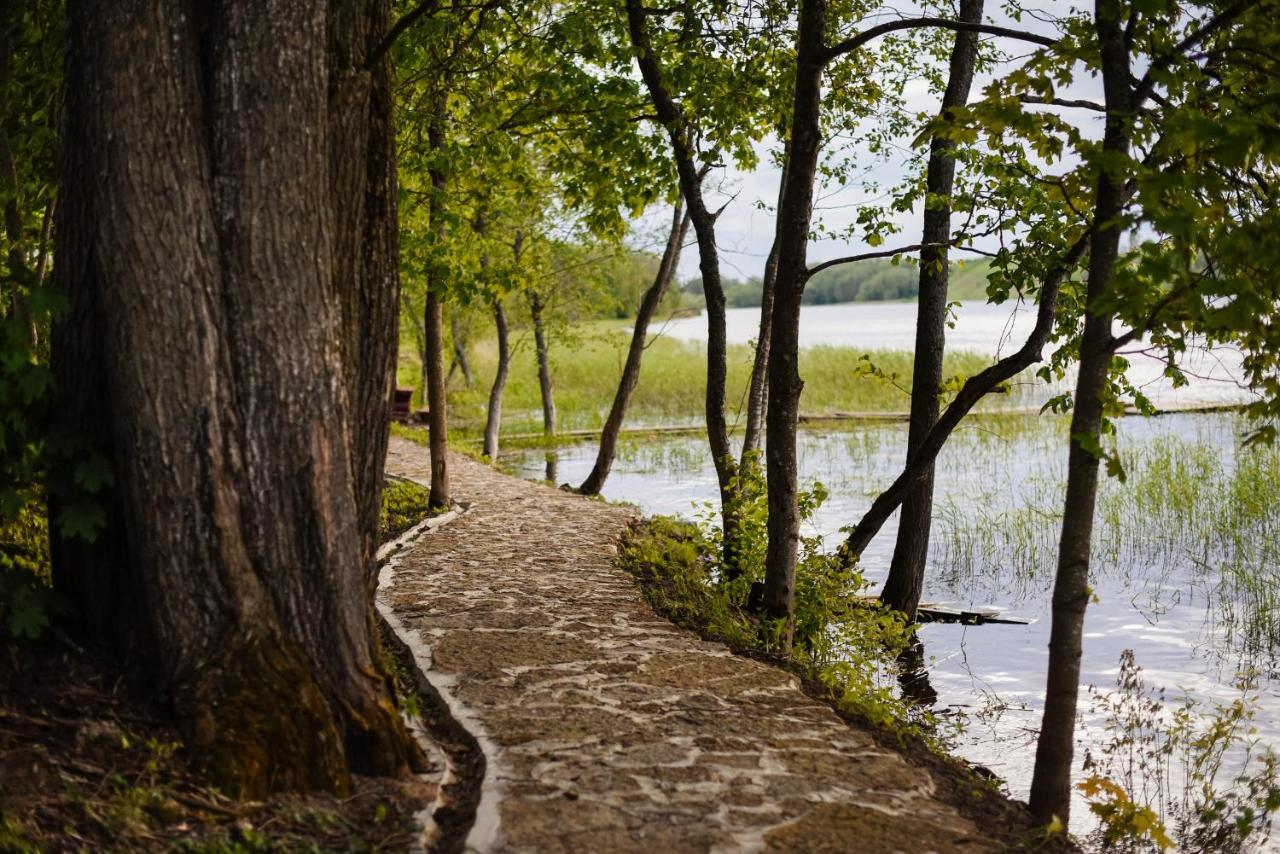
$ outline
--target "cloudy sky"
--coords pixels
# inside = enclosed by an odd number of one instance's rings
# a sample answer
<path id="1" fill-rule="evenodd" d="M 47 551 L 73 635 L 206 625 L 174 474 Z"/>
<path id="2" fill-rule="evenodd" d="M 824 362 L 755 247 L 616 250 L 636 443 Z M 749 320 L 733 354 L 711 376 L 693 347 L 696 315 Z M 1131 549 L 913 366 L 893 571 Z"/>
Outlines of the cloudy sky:
<path id="1" fill-rule="evenodd" d="M 752 173 L 729 169 L 708 177 L 707 203 L 714 209 L 729 202 L 716 227 L 724 277 L 745 278 L 760 275 L 773 238 L 774 219 L 771 208 L 776 202 L 780 170 L 766 163 Z M 815 214 L 829 230 L 840 231 L 853 221 L 857 206 L 871 200 L 860 186 L 820 186 Z M 1010 20 L 998 0 L 987 0 L 988 21 L 1050 35 L 1052 27 L 1034 18 L 1036 10 L 1057 16 L 1066 14 L 1074 4 L 1052 0 L 1022 3 L 1031 12 L 1019 24 Z M 869 174 L 883 188 L 891 187 L 903 178 L 905 153 L 885 162 L 872 159 L 847 139 L 838 143 L 853 147 L 853 152 L 871 168 Z M 859 252 L 868 248 L 859 242 L 827 240 L 810 243 L 809 257 L 812 262 Z M 932 114 L 938 109 L 938 97 L 923 80 L 910 85 L 907 94 L 909 108 Z M 640 231 L 647 235 L 662 234 L 655 241 L 659 247 L 669 225 L 669 211 L 653 211 Z M 899 217 L 900 241 L 907 243 L 918 241 L 920 210 Z M 697 250 L 691 243 L 681 255 L 680 276 L 682 281 L 698 275 Z M 1059 94 L 1068 97 L 1095 97 L 1100 86 L 1088 79 Z M 1100 135 L 1101 119 L 1077 110 L 1064 113 Z M 975 99 L 992 77 L 979 75 L 972 90 Z M 1023 48 L 1006 39 L 1001 45 L 1016 56 Z M 760 146 L 761 154 L 778 144 L 771 138 Z M 896 4 L 905 16 L 912 13 L 911 3 Z M 904 151 L 911 139 L 901 141 Z"/>

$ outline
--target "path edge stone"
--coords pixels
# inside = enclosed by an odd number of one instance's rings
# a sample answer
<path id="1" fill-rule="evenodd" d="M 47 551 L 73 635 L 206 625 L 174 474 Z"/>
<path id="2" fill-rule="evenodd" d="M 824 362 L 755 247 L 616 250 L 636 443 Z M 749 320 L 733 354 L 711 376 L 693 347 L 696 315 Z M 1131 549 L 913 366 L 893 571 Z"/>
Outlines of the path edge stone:
<path id="1" fill-rule="evenodd" d="M 406 624 L 382 595 L 394 587 L 396 568 L 408 549 L 433 531 L 460 518 L 470 510 L 470 503 L 461 502 L 444 514 L 427 518 L 376 550 L 379 569 L 375 603 L 377 615 L 414 664 L 414 685 L 436 714 L 423 716 L 422 726 L 414 727 L 415 735 L 430 742 L 423 747 L 444 757 L 446 767 L 435 800 L 415 817 L 421 832 L 415 851 L 448 851 L 489 852 L 496 848 L 499 837 L 499 787 L 497 769 L 501 761 L 497 746 L 488 736 L 482 723 L 457 699 L 453 690 L 456 678 L 435 668 L 431 646 Z M 428 486 L 419 480 L 398 475 L 393 478 Z"/>

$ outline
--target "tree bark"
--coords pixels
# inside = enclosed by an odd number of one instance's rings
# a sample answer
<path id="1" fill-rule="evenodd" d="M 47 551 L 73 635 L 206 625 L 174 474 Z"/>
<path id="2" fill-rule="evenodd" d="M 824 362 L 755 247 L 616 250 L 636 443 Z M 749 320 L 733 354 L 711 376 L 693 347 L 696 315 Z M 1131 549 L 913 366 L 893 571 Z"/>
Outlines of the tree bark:
<path id="1" fill-rule="evenodd" d="M 913 485 L 933 464 L 949 436 L 981 399 L 1042 358 L 1043 349 L 1053 328 L 1058 295 L 1062 285 L 1089 251 L 1089 237 L 1086 233 L 1072 244 L 1059 262 L 1052 266 L 1041 284 L 1036 324 L 1020 349 L 966 380 L 956 396 L 921 442 L 920 447 L 891 485 L 874 499 L 871 506 L 853 528 L 838 552 L 840 563 L 847 568 L 856 564 L 864 550 L 905 498 Z"/>
<path id="2" fill-rule="evenodd" d="M 643 355 L 646 348 L 647 331 L 654 315 L 675 276 L 690 220 L 678 200 L 674 208 L 671 228 L 661 261 L 653 282 L 644 295 L 639 307 L 628 352 L 616 392 L 602 432 L 596 460 L 592 470 L 578 490 L 586 495 L 598 495 L 602 490 L 616 455 L 617 444 L 629 402 L 638 384 Z"/>
<path id="3" fill-rule="evenodd" d="M 466 388 L 470 388 L 473 383 L 473 376 L 466 350 L 466 342 L 461 325 L 458 320 L 458 312 L 456 308 L 449 313 L 450 333 L 452 348 L 452 360 L 449 371 L 449 378 L 451 378 L 455 369 L 461 370 Z"/>
<path id="4" fill-rule="evenodd" d="M 778 264 L 778 251 L 776 241 L 770 251 L 763 271 L 761 301 L 761 316 L 748 393 L 747 415 L 740 463 L 743 467 L 752 459 L 752 455 L 762 447 L 767 410 L 768 392 L 768 365 Z M 787 160 L 785 160 L 780 178 L 778 205 L 780 209 L 788 178 Z"/>
<path id="5" fill-rule="evenodd" d="M 541 296 L 537 291 L 530 291 L 529 296 L 530 310 L 534 333 L 537 356 L 539 381 L 545 436 L 552 437 L 556 435 L 557 427 L 557 415 L 549 357 L 549 341 L 545 325 L 544 306 Z"/>
<path id="6" fill-rule="evenodd" d="M 11 145 L 11 132 L 18 116 L 10 116 L 8 97 L 11 81 L 14 49 L 12 35 L 16 5 L 6 4 L 0 15 L 0 178 L 5 186 L 5 200 L 3 212 L 5 238 L 8 243 L 9 307 L 13 315 L 25 328 L 29 351 L 34 358 L 39 343 L 37 326 L 27 296 L 27 285 L 23 283 L 21 273 L 26 268 L 24 242 L 25 238 L 22 217 L 21 187 Z"/>
<path id="7" fill-rule="evenodd" d="M 628 29 L 641 75 L 649 92 L 659 121 L 667 132 L 677 169 L 680 187 L 696 237 L 708 319 L 707 382 L 704 407 L 709 446 L 717 476 L 720 498 L 724 548 L 723 563 L 731 573 L 737 565 L 738 514 L 733 485 L 736 472 L 724 409 L 727 377 L 726 301 L 721 278 L 715 232 L 715 216 L 706 207 L 701 186 L 705 171 L 697 165 L 692 131 L 682 110 L 667 88 L 658 59 L 649 36 L 645 9 L 641 0 L 626 0 Z"/>
<path id="8" fill-rule="evenodd" d="M 1036 820 L 1047 825 L 1057 816 L 1066 828 L 1069 821 L 1074 730 L 1078 699 L 1084 618 L 1089 595 L 1089 566 L 1099 467 L 1099 445 L 1108 368 L 1115 349 L 1111 314 L 1097 309 L 1107 293 L 1118 258 L 1121 233 L 1120 219 L 1126 198 L 1122 163 L 1129 154 L 1134 98 L 1130 59 L 1123 20 L 1124 5 L 1116 0 L 1096 0 L 1095 13 L 1107 114 L 1096 191 L 1093 234 L 1086 292 L 1086 309 L 1072 419 L 1067 481 L 1057 571 L 1053 596 L 1046 696 L 1029 802 Z"/>
<path id="9" fill-rule="evenodd" d="M 921 243 L 919 289 L 907 455 L 908 461 L 914 455 L 937 420 L 940 408 L 939 397 L 943 374 L 949 275 L 948 243 L 951 238 L 951 197 L 955 173 L 954 142 L 937 134 L 932 138 L 926 176 L 926 199 Z M 880 600 L 913 621 L 922 594 L 932 519 L 934 467 L 930 464 L 906 495 L 901 508 L 896 544 Z M 950 60 L 949 81 L 941 103 L 941 119 L 950 120 L 955 109 L 967 103 L 974 74 L 979 33 L 958 30 Z M 968 23 L 979 23 L 983 15 L 983 0 L 961 0 L 958 20 Z"/>
<path id="10" fill-rule="evenodd" d="M 502 400 L 509 373 L 510 361 L 510 353 L 508 324 L 502 299 L 494 297 L 492 304 L 498 347 L 498 364 L 488 400 L 487 417 L 484 435 L 483 450 L 486 457 L 496 461 L 498 455 L 502 405 Z"/>
<path id="11" fill-rule="evenodd" d="M 424 321 L 427 349 L 427 391 L 429 446 L 432 473 L 428 504 L 435 509 L 446 509 L 452 501 L 448 460 L 448 431 L 446 378 L 444 372 L 443 337 L 443 296 L 445 284 L 441 279 L 437 266 L 433 265 L 428 275 Z M 430 225 L 440 246 L 443 242 L 446 230 L 444 211 L 447 177 L 442 166 L 433 165 L 430 170 L 432 191 L 428 206 Z M 428 146 L 438 155 L 442 155 L 446 142 L 446 109 L 445 92 L 443 85 L 433 98 L 432 113 L 428 121 Z"/>
<path id="12" fill-rule="evenodd" d="M 779 205 L 775 242 L 778 266 L 769 346 L 766 463 L 768 498 L 768 537 L 764 597 L 765 612 L 772 618 L 787 620 L 784 645 L 789 650 L 794 629 L 794 594 L 800 519 L 797 506 L 796 434 L 799 401 L 803 385 L 798 370 L 800 304 L 807 276 L 807 246 L 811 223 L 814 178 L 821 142 L 820 112 L 827 6 L 825 0 L 803 0 L 799 13 L 796 48 L 796 72 L 791 131 L 788 143 L 787 181 Z"/>
<path id="13" fill-rule="evenodd" d="M 387 349 L 394 351 L 395 258 L 388 69 L 346 74 L 386 26 L 386 3 L 309 5 L 283 0 L 228 0 L 214 17 L 202 3 L 75 3 L 69 8 L 66 111 L 54 274 L 71 307 L 54 334 L 58 431 L 78 437 L 110 458 L 116 479 L 103 504 L 108 526 L 93 543 L 54 535 L 54 583 L 73 605 L 75 629 L 135 653 L 156 693 L 169 700 L 193 755 L 224 791 L 249 798 L 289 789 L 347 791 L 350 773 L 403 774 L 421 759 L 390 700 L 371 631 L 368 503 L 375 500 L 388 411 Z M 380 341 L 354 347 L 355 324 Z M 65 463 L 49 475 L 55 484 L 72 478 Z M 345 168 L 330 162 L 338 152 L 353 158 Z"/>

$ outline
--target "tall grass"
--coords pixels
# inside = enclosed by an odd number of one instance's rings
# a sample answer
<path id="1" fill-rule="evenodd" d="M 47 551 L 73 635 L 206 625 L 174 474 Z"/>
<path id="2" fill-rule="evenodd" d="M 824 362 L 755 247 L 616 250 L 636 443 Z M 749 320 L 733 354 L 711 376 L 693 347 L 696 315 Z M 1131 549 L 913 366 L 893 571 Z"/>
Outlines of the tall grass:
<path id="1" fill-rule="evenodd" d="M 1244 426 L 1231 418 L 1212 420 L 1232 436 L 1183 435 L 1163 436 L 1159 440 L 1122 434 L 1115 445 L 1127 475 L 1123 482 L 1111 477 L 1102 480 L 1095 524 L 1092 573 L 1096 576 L 1141 581 L 1153 610 L 1160 610 L 1186 596 L 1200 596 L 1208 603 L 1208 614 L 1230 646 L 1248 655 L 1280 658 L 1280 465 L 1280 448 L 1242 447 L 1233 438 Z M 985 474 L 976 470 L 968 476 L 994 484 L 993 494 L 941 502 L 937 512 L 938 530 L 936 564 L 942 579 L 960 589 L 981 579 L 996 579 L 1007 595 L 1030 596 L 1051 584 L 1060 531 L 1065 439 L 1060 429 L 1024 436 L 1002 456 L 979 452 L 967 455 L 977 467 L 994 466 Z M 1010 457 L 1020 460 L 1018 483 L 1010 495 L 1010 478 L 993 467 L 1009 465 Z"/>
<path id="2" fill-rule="evenodd" d="M 801 406 L 804 414 L 907 411 L 912 373 L 911 353 L 824 346 L 803 350 L 799 368 L 805 383 Z M 561 430 L 601 428 L 617 386 L 630 337 L 629 326 L 613 322 L 580 323 L 553 345 L 551 358 Z M 706 384 L 706 345 L 660 337 L 652 338 L 643 362 L 640 382 L 629 410 L 628 424 L 641 426 L 698 424 L 703 418 Z M 536 432 L 541 429 L 540 398 L 531 334 L 515 335 L 511 372 L 504 399 L 503 432 L 510 433 Z M 496 365 L 496 345 L 490 338 L 473 344 L 471 360 L 476 382 L 468 389 L 456 373 L 449 390 L 451 427 L 467 432 L 483 427 L 488 393 Z M 749 345 L 729 346 L 726 406 L 731 424 L 741 421 L 754 351 Z M 946 374 L 970 376 L 989 364 L 986 358 L 968 352 L 948 355 Z M 419 361 L 409 346 L 402 354 L 398 378 L 401 385 L 416 386 L 420 381 Z M 869 376 L 867 363 L 874 365 L 883 376 Z"/>

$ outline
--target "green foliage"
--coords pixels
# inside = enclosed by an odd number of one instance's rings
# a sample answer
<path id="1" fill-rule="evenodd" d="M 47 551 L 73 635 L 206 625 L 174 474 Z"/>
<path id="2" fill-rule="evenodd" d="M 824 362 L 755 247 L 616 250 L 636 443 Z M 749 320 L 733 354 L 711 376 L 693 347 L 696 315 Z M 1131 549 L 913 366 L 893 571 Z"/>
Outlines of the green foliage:
<path id="1" fill-rule="evenodd" d="M 620 551 L 622 565 L 635 575 L 649 604 L 674 621 L 744 651 L 779 655 L 781 626 L 746 610 L 753 585 L 763 580 L 767 533 L 767 498 L 759 459 L 749 459 L 732 483 L 738 531 L 735 544 L 739 575 L 728 573 L 723 563 L 723 538 L 714 506 L 704 505 L 698 526 L 660 516 L 628 535 Z M 821 538 L 802 536 L 796 579 L 795 637 L 789 664 L 819 685 L 844 712 L 903 734 L 923 732 L 913 721 L 914 713 L 892 688 L 897 656 L 910 640 L 910 627 L 872 600 L 860 598 L 868 584 L 856 570 L 843 570 L 831 556 L 820 552 Z M 802 519 L 809 520 L 827 495 L 825 489 L 818 483 L 798 498 Z"/>
<path id="2" fill-rule="evenodd" d="M 1241 683 L 1242 696 L 1227 704 L 1216 704 L 1206 711 L 1189 698 L 1171 711 L 1165 707 L 1162 694 L 1152 694 L 1146 687 L 1131 650 L 1122 653 L 1115 694 L 1094 690 L 1094 709 L 1106 717 L 1110 740 L 1085 756 L 1086 778 L 1077 785 L 1101 824 L 1092 839 L 1102 850 L 1132 852 L 1179 850 L 1206 852 L 1240 852 L 1264 847 L 1271 834 L 1271 817 L 1280 807 L 1280 760 L 1271 748 L 1260 744 L 1251 723 L 1258 702 L 1248 679 Z"/>

